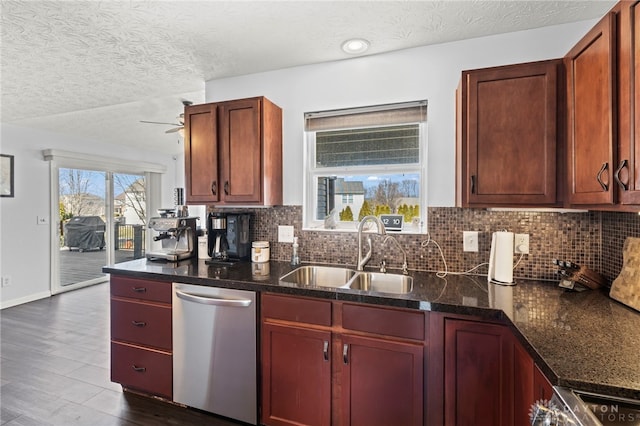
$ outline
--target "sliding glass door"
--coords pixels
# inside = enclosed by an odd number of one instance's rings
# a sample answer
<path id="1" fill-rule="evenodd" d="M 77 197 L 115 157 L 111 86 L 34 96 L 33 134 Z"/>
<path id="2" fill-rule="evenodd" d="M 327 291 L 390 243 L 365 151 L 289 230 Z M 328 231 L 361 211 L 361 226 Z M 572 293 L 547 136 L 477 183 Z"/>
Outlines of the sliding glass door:
<path id="1" fill-rule="evenodd" d="M 56 223 L 56 249 L 52 256 L 54 276 L 52 278 L 52 293 L 57 293 L 106 281 L 108 277 L 102 271 L 102 266 L 145 257 L 145 225 L 147 221 L 146 182 L 145 176 L 140 174 L 129 174 L 77 168 L 67 168 L 59 167 L 57 171 L 57 190 L 52 195 L 57 197 L 59 209 L 58 219 Z"/>

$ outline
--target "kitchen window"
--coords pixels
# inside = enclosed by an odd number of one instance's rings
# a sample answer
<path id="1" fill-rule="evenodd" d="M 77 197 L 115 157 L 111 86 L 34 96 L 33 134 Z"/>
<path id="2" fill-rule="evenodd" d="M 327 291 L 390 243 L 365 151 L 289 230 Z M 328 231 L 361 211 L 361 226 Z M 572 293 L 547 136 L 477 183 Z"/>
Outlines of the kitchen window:
<path id="1" fill-rule="evenodd" d="M 403 232 L 421 233 L 426 219 L 426 135 L 427 101 L 417 101 L 404 103 L 305 113 L 305 184 L 304 227 L 308 229 L 326 229 L 355 230 L 360 219 L 365 215 L 398 214 L 403 216 Z"/>

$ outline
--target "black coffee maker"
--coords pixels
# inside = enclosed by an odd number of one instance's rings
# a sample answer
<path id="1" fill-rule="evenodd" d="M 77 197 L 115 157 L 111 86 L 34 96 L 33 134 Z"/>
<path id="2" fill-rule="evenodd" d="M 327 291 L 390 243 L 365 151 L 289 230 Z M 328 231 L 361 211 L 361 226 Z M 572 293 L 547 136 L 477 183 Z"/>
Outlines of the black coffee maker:
<path id="1" fill-rule="evenodd" d="M 213 261 L 244 260 L 250 258 L 251 245 L 249 235 L 250 214 L 246 213 L 233 213 L 209 212 L 207 218 L 208 250 L 208 254 Z"/>

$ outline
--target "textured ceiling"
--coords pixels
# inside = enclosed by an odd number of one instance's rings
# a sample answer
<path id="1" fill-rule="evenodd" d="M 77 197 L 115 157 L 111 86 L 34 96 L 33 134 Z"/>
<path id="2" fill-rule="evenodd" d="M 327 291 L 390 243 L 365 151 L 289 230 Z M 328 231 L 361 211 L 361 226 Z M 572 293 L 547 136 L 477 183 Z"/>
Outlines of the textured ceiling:
<path id="1" fill-rule="evenodd" d="M 174 122 L 182 109 L 182 98 L 198 103 L 204 102 L 204 82 L 212 79 L 348 58 L 339 48 L 344 39 L 357 36 L 371 41 L 370 54 L 600 17 L 614 4 L 614 0 L 588 1 L 280 1 L 23 1 L 1 0 L 1 121 L 103 141 L 150 148 L 173 154 L 181 151 L 177 134 L 164 135 L 169 126 L 142 124 L 140 120 Z"/>

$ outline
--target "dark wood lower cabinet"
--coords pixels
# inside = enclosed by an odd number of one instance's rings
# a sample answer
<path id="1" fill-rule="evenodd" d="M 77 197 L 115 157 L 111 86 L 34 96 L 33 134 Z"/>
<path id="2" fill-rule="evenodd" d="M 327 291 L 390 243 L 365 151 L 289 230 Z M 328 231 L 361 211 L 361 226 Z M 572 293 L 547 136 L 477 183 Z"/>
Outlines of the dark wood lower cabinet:
<path id="1" fill-rule="evenodd" d="M 407 309 L 396 309 L 299 297 L 264 294 L 262 298 L 262 423 L 266 425 L 385 425 L 422 425 L 424 421 L 424 378 L 426 313 Z"/>
<path id="2" fill-rule="evenodd" d="M 262 423 L 269 425 L 329 425 L 331 416 L 331 371 L 330 352 L 331 332 L 284 325 L 264 324 L 262 328 L 262 372 L 263 378 Z"/>
<path id="3" fill-rule="evenodd" d="M 111 380 L 120 384 L 124 387 L 163 397 L 172 400 L 172 356 L 170 352 L 163 351 L 111 341 Z"/>
<path id="4" fill-rule="evenodd" d="M 553 388 L 551 383 L 547 379 L 536 365 L 533 372 L 533 385 L 534 389 L 533 394 L 533 401 L 544 400 L 548 401 L 552 399 L 553 393 Z"/>
<path id="5" fill-rule="evenodd" d="M 342 347 L 341 373 L 342 395 L 342 412 L 343 420 L 341 424 L 354 426 L 421 425 L 423 421 L 423 376 L 423 363 L 424 349 L 422 345 L 356 336 L 342 335 L 341 339 Z"/>
<path id="6" fill-rule="evenodd" d="M 111 380 L 136 391 L 172 400 L 173 369 L 172 348 L 172 314 L 171 283 L 112 275 L 110 279 L 111 298 L 110 302 L 111 342 Z"/>
<path id="7" fill-rule="evenodd" d="M 498 426 L 507 426 L 512 424 L 511 383 L 512 385 L 513 346 L 510 332 L 505 326 L 455 319 L 444 319 L 444 396 L 445 400 L 444 423 L 448 425 L 473 425 L 484 424 Z"/>

